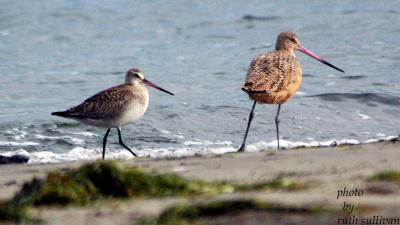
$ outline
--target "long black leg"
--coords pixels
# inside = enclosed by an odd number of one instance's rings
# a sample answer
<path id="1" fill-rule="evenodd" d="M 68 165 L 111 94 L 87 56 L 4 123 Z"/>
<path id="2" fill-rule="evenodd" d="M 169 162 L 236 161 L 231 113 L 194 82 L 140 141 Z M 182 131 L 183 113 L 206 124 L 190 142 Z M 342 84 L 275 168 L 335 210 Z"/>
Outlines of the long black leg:
<path id="1" fill-rule="evenodd" d="M 247 126 L 246 131 L 243 142 L 241 146 L 238 151 L 239 152 L 241 152 L 245 150 L 245 145 L 247 137 L 251 123 L 254 117 L 254 110 L 256 105 L 256 101 L 254 101 L 254 103 L 252 107 L 252 109 L 250 113 L 248 122 Z"/>
<path id="2" fill-rule="evenodd" d="M 275 118 L 276 128 L 277 140 L 278 146 L 278 150 L 280 150 L 280 145 L 279 130 L 279 122 L 280 124 L 279 116 L 281 105 L 282 104 L 279 104 L 277 113 Z"/>
<path id="3" fill-rule="evenodd" d="M 123 143 L 121 135 L 121 131 L 120 128 L 117 128 L 118 132 L 119 139 L 119 143 L 125 148 L 129 151 L 136 157 L 137 155 L 128 147 Z"/>
<path id="4" fill-rule="evenodd" d="M 103 139 L 103 149 L 102 158 L 104 161 L 105 157 L 106 145 L 108 135 L 110 131 L 110 127 L 109 130 L 108 128 Z"/>

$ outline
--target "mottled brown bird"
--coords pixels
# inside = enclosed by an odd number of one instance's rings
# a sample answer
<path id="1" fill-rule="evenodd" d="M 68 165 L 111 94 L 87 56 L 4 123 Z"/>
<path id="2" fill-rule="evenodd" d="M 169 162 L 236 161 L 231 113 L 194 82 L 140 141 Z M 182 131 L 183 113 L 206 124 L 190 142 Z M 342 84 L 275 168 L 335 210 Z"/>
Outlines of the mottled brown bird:
<path id="1" fill-rule="evenodd" d="M 79 105 L 71 108 L 69 110 L 51 113 L 54 115 L 74 119 L 85 124 L 100 127 L 108 128 L 103 139 L 103 151 L 102 158 L 104 161 L 107 138 L 111 128 L 116 128 L 118 132 L 119 142 L 120 144 L 135 156 L 137 155 L 128 147 L 123 143 L 121 135 L 121 127 L 133 122 L 137 120 L 143 116 L 147 109 L 149 100 L 149 95 L 145 84 L 174 96 L 171 92 L 167 91 L 145 79 L 142 71 L 136 68 L 129 69 L 125 76 L 125 81 L 123 84 L 104 90 L 89 98 Z"/>
<path id="2" fill-rule="evenodd" d="M 256 57 L 251 63 L 248 70 L 244 86 L 242 88 L 254 102 L 250 114 L 246 131 L 243 142 L 238 151 L 244 151 L 247 137 L 251 122 L 254 116 L 254 111 L 256 103 L 269 104 L 278 104 L 278 110 L 275 118 L 277 139 L 278 145 L 278 150 L 280 149 L 279 130 L 279 115 L 281 104 L 287 102 L 290 98 L 294 96 L 301 84 L 302 78 L 302 72 L 300 64 L 294 53 L 296 49 L 327 65 L 344 73 L 344 71 L 324 60 L 315 54 L 303 47 L 301 45 L 295 33 L 291 32 L 283 32 L 279 34 L 276 42 L 275 51 L 264 53 Z"/>

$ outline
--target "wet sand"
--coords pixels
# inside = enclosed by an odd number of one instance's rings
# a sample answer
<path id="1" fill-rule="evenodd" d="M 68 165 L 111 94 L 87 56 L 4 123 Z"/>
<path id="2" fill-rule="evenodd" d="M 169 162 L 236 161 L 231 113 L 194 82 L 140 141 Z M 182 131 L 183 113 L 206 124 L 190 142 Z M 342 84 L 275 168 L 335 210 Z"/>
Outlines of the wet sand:
<path id="1" fill-rule="evenodd" d="M 188 199 L 184 197 L 149 199 L 110 200 L 96 203 L 89 207 L 47 208 L 32 209 L 31 214 L 44 220 L 49 224 L 65 224 L 65 220 L 70 224 L 132 224 L 138 219 L 148 217 L 157 216 L 166 208 L 179 203 L 188 203 L 218 200 L 247 199 L 256 199 L 292 207 L 321 206 L 337 211 L 342 211 L 344 201 L 354 204 L 354 212 L 364 216 L 375 215 L 400 217 L 400 182 L 375 182 L 367 181 L 369 177 L 381 171 L 393 170 L 400 171 L 400 142 L 390 141 L 370 144 L 324 148 L 302 148 L 290 150 L 257 152 L 249 153 L 231 153 L 227 154 L 175 159 L 161 159 L 139 158 L 133 160 L 120 162 L 128 166 L 136 166 L 159 173 L 172 172 L 187 178 L 194 178 L 209 181 L 226 181 L 244 183 L 256 183 L 273 179 L 279 176 L 287 177 L 294 181 L 307 184 L 308 188 L 301 190 L 294 191 L 274 190 L 254 191 L 242 193 L 223 194 L 214 196 L 198 197 Z M 23 165 L 6 165 L 0 166 L 0 200 L 10 199 L 24 182 L 35 176 L 44 177 L 49 171 L 72 168 L 83 164 L 85 162 L 72 162 L 74 163 Z M 338 191 L 345 189 L 349 191 L 355 189 L 363 191 L 363 195 L 356 197 L 337 198 Z M 218 221 L 228 221 L 220 217 Z M 337 218 L 331 224 L 336 224 Z"/>

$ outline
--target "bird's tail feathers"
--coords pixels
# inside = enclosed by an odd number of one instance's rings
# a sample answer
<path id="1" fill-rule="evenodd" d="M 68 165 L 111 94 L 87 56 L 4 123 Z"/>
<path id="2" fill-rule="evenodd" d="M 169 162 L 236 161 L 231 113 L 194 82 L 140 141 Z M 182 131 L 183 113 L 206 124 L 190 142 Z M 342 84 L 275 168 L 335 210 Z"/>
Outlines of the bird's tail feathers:
<path id="1" fill-rule="evenodd" d="M 63 117 L 70 117 L 70 114 L 69 116 L 68 111 L 59 111 L 57 112 L 52 112 L 51 115 L 53 115 Z"/>

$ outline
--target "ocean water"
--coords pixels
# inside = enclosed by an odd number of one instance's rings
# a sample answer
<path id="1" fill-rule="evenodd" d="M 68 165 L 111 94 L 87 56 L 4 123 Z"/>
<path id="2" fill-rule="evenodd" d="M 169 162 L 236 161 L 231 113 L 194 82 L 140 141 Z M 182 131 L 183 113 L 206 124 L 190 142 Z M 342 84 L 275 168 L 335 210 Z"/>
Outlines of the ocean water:
<path id="1" fill-rule="evenodd" d="M 22 1 L 0 0 L 0 154 L 24 154 L 31 157 L 31 162 L 55 162 L 84 159 L 96 159 L 101 157 L 101 143 L 105 130 L 80 124 L 74 121 L 50 116 L 50 112 L 68 109 L 101 90 L 122 83 L 126 69 L 133 67 L 143 68 L 146 78 L 175 93 L 175 97 L 150 89 L 150 105 L 143 119 L 123 128 L 124 142 L 141 156 L 161 157 L 230 152 L 236 150 L 241 144 L 252 103 L 241 89 L 250 60 L 262 52 L 272 50 L 278 33 L 289 30 L 295 31 L 304 46 L 347 72 L 343 74 L 297 52 L 303 71 L 303 83 L 297 95 L 282 107 L 280 128 L 284 147 L 303 145 L 329 145 L 334 141 L 355 144 L 398 135 L 400 131 L 400 26 L 400 1 L 297 1 L 293 0 L 270 2 L 262 0 L 250 1 L 102 1 Z M 248 138 L 249 150 L 255 151 L 276 146 L 274 117 L 277 109 L 276 105 L 257 105 L 255 118 Z M 109 135 L 107 158 L 131 158 L 130 153 L 117 144 L 116 130 Z"/>

